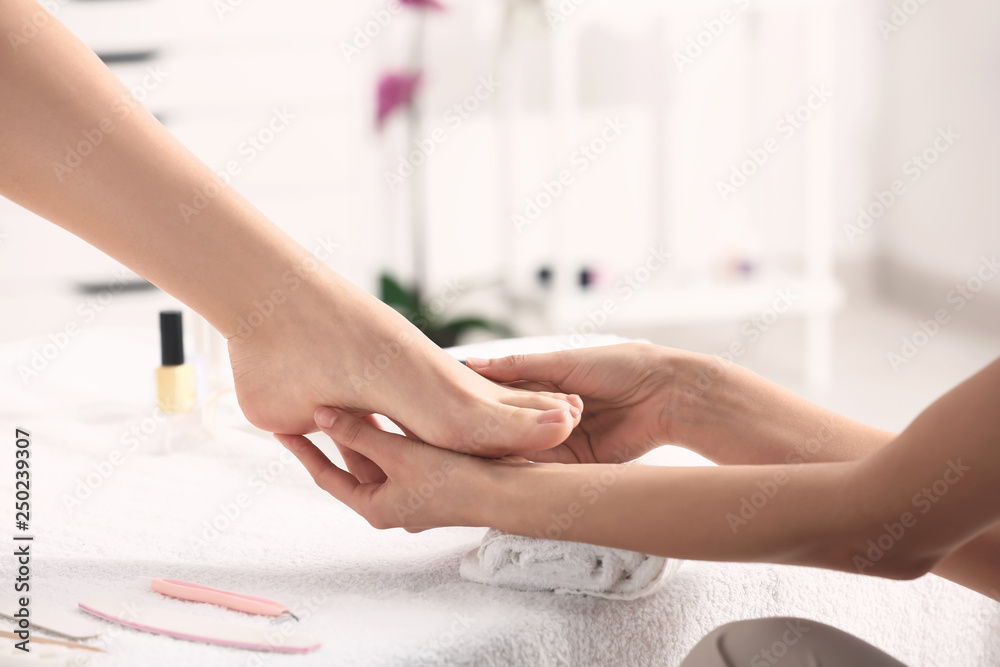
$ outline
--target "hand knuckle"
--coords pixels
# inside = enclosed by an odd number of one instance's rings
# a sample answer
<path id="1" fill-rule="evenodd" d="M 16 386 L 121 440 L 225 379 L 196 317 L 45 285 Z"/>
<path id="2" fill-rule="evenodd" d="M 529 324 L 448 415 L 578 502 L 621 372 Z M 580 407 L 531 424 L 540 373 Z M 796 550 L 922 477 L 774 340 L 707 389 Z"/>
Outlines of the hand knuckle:
<path id="1" fill-rule="evenodd" d="M 316 484 L 322 489 L 327 490 L 334 480 L 333 472 L 329 467 L 325 467 L 312 473 L 312 476 Z"/>
<path id="2" fill-rule="evenodd" d="M 365 426 L 362 420 L 354 418 L 341 418 L 341 430 L 335 436 L 335 441 L 343 446 L 350 447 L 356 443 L 360 437 Z"/>

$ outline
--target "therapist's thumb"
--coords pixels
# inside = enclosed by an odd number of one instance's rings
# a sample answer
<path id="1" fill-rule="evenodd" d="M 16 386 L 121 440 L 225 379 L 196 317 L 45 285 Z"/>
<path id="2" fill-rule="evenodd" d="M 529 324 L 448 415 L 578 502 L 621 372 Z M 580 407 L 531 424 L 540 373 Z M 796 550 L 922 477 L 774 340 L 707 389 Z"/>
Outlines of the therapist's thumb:
<path id="1" fill-rule="evenodd" d="M 517 354 L 501 358 L 485 359 L 470 357 L 466 359 L 466 365 L 483 376 L 497 382 L 512 382 L 520 380 L 532 380 L 560 384 L 575 369 L 577 362 L 571 351 L 534 354 Z"/>
<path id="2" fill-rule="evenodd" d="M 379 464 L 396 458 L 400 444 L 407 443 L 407 438 L 387 432 L 375 427 L 365 420 L 342 410 L 324 406 L 317 409 L 313 416 L 317 426 L 337 444 L 352 450 Z"/>

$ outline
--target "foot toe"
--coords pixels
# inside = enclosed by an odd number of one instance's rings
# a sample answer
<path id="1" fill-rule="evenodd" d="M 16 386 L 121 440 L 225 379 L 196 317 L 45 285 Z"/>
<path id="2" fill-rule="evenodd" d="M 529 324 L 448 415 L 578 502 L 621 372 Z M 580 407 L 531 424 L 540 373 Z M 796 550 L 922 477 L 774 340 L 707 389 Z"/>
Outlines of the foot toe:
<path id="1" fill-rule="evenodd" d="M 553 409 L 541 409 L 503 405 L 486 421 L 481 423 L 466 436 L 463 449 L 474 454 L 486 456 L 501 456 L 513 453 L 534 452 L 558 446 L 568 437 L 575 425 L 574 418 L 565 402 L 563 407 L 557 407 Z"/>

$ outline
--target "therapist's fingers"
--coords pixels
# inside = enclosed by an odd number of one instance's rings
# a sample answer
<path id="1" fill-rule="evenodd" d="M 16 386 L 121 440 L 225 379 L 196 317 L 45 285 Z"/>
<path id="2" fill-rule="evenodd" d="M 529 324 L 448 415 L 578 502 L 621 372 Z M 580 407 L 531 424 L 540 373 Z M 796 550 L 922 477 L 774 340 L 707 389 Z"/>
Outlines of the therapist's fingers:
<path id="1" fill-rule="evenodd" d="M 296 435 L 275 434 L 275 438 L 299 460 L 310 474 L 318 486 L 354 509 L 353 496 L 360 483 L 353 475 L 339 468 L 330 461 L 323 452 L 304 436 Z"/>
<path id="2" fill-rule="evenodd" d="M 386 481 L 387 477 L 382 469 L 371 460 L 354 450 L 335 443 L 345 462 L 349 471 L 362 483 L 380 483 Z M 374 426 L 379 427 L 375 415 L 368 415 L 362 418 Z"/>
<path id="3" fill-rule="evenodd" d="M 566 378 L 576 369 L 578 362 L 572 350 L 559 352 L 534 354 L 517 354 L 501 358 L 489 359 L 470 357 L 466 359 L 466 365 L 485 377 L 498 382 L 511 382 L 519 380 L 532 380 L 551 383 L 561 387 Z"/>
<path id="4" fill-rule="evenodd" d="M 344 460 L 345 464 L 350 472 L 362 483 L 380 483 L 386 481 L 387 477 L 383 470 L 371 460 L 355 451 L 341 445 L 334 443 Z"/>
<path id="5" fill-rule="evenodd" d="M 387 467 L 400 461 L 400 449 L 414 442 L 405 437 L 383 431 L 367 422 L 343 411 L 328 407 L 321 407 L 316 411 L 314 416 L 317 426 L 337 444 L 355 451 L 367 458 L 384 471 L 390 473 Z"/>
<path id="6" fill-rule="evenodd" d="M 529 391 L 538 392 L 555 393 L 560 391 L 553 383 L 530 380 L 516 380 L 514 381 L 501 383 L 505 386 L 517 389 L 521 389 Z"/>

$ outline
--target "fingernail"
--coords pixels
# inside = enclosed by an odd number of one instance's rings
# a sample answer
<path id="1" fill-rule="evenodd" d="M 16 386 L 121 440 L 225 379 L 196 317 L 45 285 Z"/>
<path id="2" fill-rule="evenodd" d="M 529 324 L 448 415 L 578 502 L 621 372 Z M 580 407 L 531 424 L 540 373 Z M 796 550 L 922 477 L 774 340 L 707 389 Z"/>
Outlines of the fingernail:
<path id="1" fill-rule="evenodd" d="M 579 417 L 581 413 L 581 409 L 576 406 L 571 404 L 569 407 L 569 411 L 572 417 L 575 419 Z"/>
<path id="2" fill-rule="evenodd" d="M 562 423 L 567 417 L 567 409 L 552 409 L 544 412 L 540 414 L 537 420 L 538 424 Z"/>
<path id="3" fill-rule="evenodd" d="M 329 407 L 321 407 L 314 413 L 314 419 L 319 426 L 329 428 L 332 426 L 337 417 L 336 411 Z"/>
<path id="4" fill-rule="evenodd" d="M 466 365 L 472 368 L 477 369 L 481 369 L 487 367 L 491 361 L 488 359 L 480 358 L 476 357 L 466 357 Z"/>

